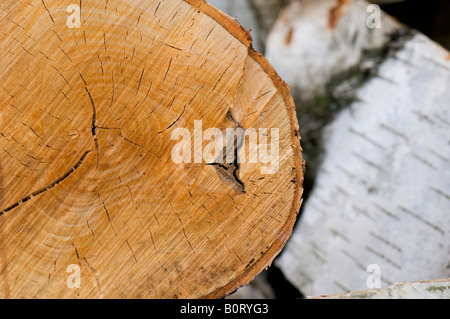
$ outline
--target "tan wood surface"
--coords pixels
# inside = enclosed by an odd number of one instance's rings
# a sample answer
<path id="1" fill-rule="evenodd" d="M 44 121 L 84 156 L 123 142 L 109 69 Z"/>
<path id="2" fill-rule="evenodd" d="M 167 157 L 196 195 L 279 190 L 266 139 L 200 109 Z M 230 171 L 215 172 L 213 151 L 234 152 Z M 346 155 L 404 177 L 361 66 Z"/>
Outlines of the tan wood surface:
<path id="1" fill-rule="evenodd" d="M 264 58 L 252 49 L 250 35 L 235 21 L 203 1 L 193 0 L 138 1 L 134 0 L 81 1 L 81 28 L 69 28 L 67 24 L 69 1 L 43 0 L 17 1 L 6 0 L 0 4 L 1 85 L 0 100 L 0 298 L 177 298 L 222 297 L 248 282 L 271 263 L 289 238 L 301 203 L 303 168 L 297 122 L 290 90 Z M 279 170 L 273 174 L 261 174 L 263 164 L 240 163 L 230 178 L 216 166 L 203 163 L 175 164 L 171 157 L 171 151 L 177 142 L 170 139 L 174 128 L 194 129 L 194 121 L 202 119 L 203 130 L 210 128 L 279 128 Z M 79 265 L 81 272 L 81 288 L 67 287 L 69 265 Z"/>

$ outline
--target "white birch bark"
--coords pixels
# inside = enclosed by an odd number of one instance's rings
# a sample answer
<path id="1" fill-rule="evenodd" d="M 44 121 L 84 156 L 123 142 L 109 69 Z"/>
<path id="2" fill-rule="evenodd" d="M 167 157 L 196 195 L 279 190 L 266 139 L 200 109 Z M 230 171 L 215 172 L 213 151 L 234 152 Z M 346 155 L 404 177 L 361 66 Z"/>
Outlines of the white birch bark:
<path id="1" fill-rule="evenodd" d="M 359 64 L 365 51 L 379 49 L 385 46 L 390 39 L 390 35 L 399 29 L 400 25 L 384 13 L 380 15 L 381 28 L 370 28 L 366 26 L 371 13 L 368 9 L 369 3 L 357 0 L 351 1 L 342 1 L 340 6 L 338 1 L 328 0 L 294 0 L 290 6 L 281 13 L 270 34 L 267 41 L 266 56 L 279 74 L 293 89 L 297 100 L 306 101 L 325 93 L 325 87 L 331 78 Z"/>
<path id="2" fill-rule="evenodd" d="M 401 49 L 381 63 L 376 76 L 372 78 L 356 92 L 358 101 L 340 113 L 334 122 L 327 129 L 325 158 L 320 168 L 314 189 L 304 208 L 300 222 L 278 262 L 286 277 L 306 295 L 318 295 L 339 293 L 367 289 L 366 282 L 370 274 L 366 272 L 368 265 L 375 264 L 381 268 L 381 286 L 391 285 L 397 282 L 417 281 L 450 277 L 450 89 L 450 54 L 421 34 L 415 34 Z"/>
<path id="3" fill-rule="evenodd" d="M 421 282 L 399 283 L 392 286 L 369 290 L 353 292 L 345 294 L 343 294 L 315 297 L 310 297 L 310 299 L 450 299 L 450 279 L 445 279 L 443 280 L 427 281 Z"/>

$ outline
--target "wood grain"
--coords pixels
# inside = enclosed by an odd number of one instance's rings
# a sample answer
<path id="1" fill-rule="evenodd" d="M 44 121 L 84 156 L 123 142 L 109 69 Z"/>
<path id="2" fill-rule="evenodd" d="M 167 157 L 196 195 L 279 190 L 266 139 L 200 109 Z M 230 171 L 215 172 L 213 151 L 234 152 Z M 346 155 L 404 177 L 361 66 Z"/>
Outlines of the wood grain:
<path id="1" fill-rule="evenodd" d="M 31 0 L 27 2 L 5 1 L 0 5 L 1 84 L 0 98 L 0 296 L 8 298 L 179 298 L 222 297 L 247 283 L 269 264 L 282 248 L 290 235 L 301 202 L 303 169 L 297 122 L 290 90 L 264 58 L 251 48 L 251 37 L 237 22 L 203 1 L 196 0 L 134 1 L 81 1 L 81 28 L 68 28 L 66 9 L 70 1 Z M 204 163 L 176 164 L 171 160 L 171 150 L 177 141 L 170 140 L 172 129 L 180 128 L 194 129 L 194 121 L 202 119 L 204 128 L 227 129 L 238 125 L 244 128 L 278 128 L 280 136 L 280 168 L 274 175 L 261 174 L 261 164 L 240 163 L 239 178 L 246 189 L 240 193 L 222 180 L 215 167 Z M 81 272 L 81 289 L 69 289 L 65 283 L 68 277 L 67 266 L 79 265 Z"/>

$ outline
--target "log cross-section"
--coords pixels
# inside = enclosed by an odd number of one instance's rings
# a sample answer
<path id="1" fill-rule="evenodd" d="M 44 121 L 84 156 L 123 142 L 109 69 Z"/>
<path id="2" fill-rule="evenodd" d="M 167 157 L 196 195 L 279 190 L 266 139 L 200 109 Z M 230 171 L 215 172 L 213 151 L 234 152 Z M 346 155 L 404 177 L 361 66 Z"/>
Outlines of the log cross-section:
<path id="1" fill-rule="evenodd" d="M 6 0 L 0 4 L 0 282 L 0 296 L 4 298 L 183 298 L 222 297 L 247 283 L 272 262 L 289 238 L 301 203 L 303 167 L 296 116 L 290 90 L 264 58 L 252 49 L 250 35 L 234 20 L 201 0 L 138 0 L 80 1 L 77 6 L 68 1 L 31 0 L 26 2 Z M 214 139 L 195 141 L 199 127 L 202 134 L 209 129 L 225 133 L 229 128 L 259 132 L 257 148 L 250 149 L 248 138 L 234 149 L 236 153 L 232 163 L 206 162 L 201 154 Z M 193 143 L 188 143 L 191 161 L 175 161 L 172 154 L 181 141 L 173 138 L 176 131 L 190 132 Z M 274 164 L 262 156 L 252 163 L 248 152 L 277 146 L 277 157 Z"/>

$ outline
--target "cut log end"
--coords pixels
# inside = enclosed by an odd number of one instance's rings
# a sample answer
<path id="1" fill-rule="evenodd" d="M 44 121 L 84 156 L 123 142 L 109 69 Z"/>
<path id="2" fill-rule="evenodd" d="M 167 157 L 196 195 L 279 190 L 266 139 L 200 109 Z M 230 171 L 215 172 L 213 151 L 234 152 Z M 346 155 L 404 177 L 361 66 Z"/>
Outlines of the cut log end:
<path id="1" fill-rule="evenodd" d="M 7 17 L 0 21 L 1 66 L 0 165 L 0 296 L 8 298 L 177 298 L 222 297 L 247 283 L 271 263 L 289 238 L 301 203 L 304 164 L 302 160 L 295 109 L 290 91 L 264 57 L 251 49 L 251 36 L 235 21 L 201 0 L 132 1 L 82 2 L 80 27 L 68 28 L 68 13 L 60 4 L 34 0 L 27 3 L 8 1 L 0 7 L 1 15 Z M 248 133 L 255 131 L 259 140 L 276 147 L 279 154 L 275 161 L 250 161 L 250 137 L 245 137 L 232 162 L 222 163 L 205 161 L 205 152 L 218 141 L 204 136 L 208 132 L 223 132 L 237 127 Z M 183 161 L 174 161 L 174 149 L 183 150 Z M 79 268 L 80 286 L 72 287 Z M 255 149 L 260 152 L 262 142 Z"/>

